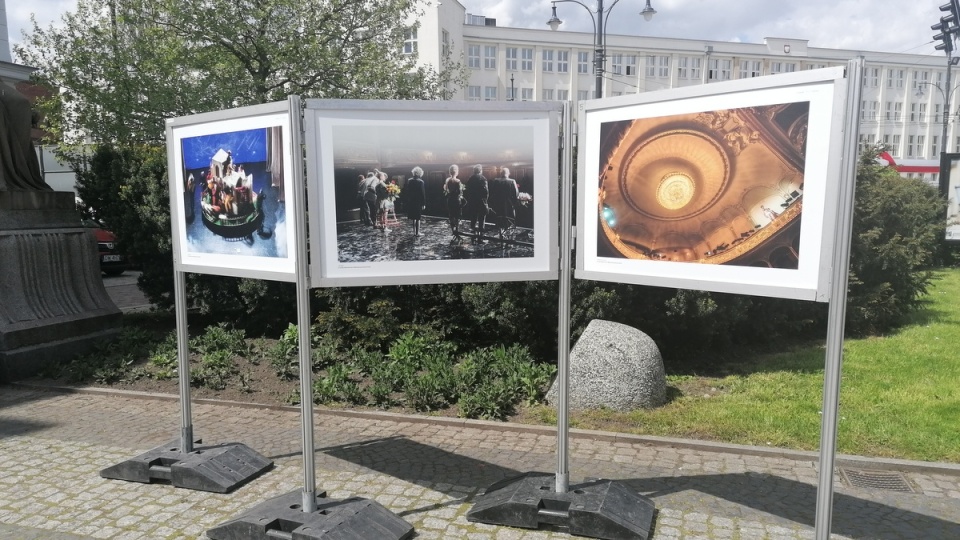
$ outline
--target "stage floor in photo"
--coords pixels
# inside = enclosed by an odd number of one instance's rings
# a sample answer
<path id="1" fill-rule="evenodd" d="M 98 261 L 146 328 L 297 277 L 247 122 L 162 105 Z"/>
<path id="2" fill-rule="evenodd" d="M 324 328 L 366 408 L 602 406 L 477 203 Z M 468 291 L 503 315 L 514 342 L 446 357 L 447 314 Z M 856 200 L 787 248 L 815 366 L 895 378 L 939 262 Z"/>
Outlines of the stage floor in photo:
<path id="1" fill-rule="evenodd" d="M 533 230 L 513 227 L 506 235 L 508 239 L 500 240 L 498 233 L 492 224 L 487 224 L 483 243 L 474 243 L 468 220 L 462 220 L 460 226 L 461 238 L 454 236 L 446 218 L 424 216 L 421 222 L 421 237 L 414 236 L 413 223 L 402 215 L 384 231 L 357 221 L 337 223 L 337 236 L 339 263 L 366 262 L 510 258 L 534 257 Z"/>

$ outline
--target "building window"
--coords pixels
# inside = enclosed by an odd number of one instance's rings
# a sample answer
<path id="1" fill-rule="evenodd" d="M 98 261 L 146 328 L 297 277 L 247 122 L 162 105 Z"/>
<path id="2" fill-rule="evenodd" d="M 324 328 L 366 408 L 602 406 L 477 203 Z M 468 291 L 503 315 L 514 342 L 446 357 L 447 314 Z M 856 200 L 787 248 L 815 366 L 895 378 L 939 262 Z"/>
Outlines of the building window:
<path id="1" fill-rule="evenodd" d="M 565 73 L 569 72 L 569 51 L 557 51 L 557 73 Z"/>
<path id="2" fill-rule="evenodd" d="M 543 101 L 553 101 L 554 99 L 554 90 L 552 89 L 543 89 L 542 93 L 542 97 Z"/>
<path id="3" fill-rule="evenodd" d="M 960 136 L 958 136 L 957 138 L 956 136 L 955 146 L 953 152 L 956 153 L 960 153 Z"/>
<path id="4" fill-rule="evenodd" d="M 417 28 L 410 28 L 404 31 L 403 55 L 412 55 L 417 53 Z"/>
<path id="5" fill-rule="evenodd" d="M 893 116 L 893 103 L 888 101 L 886 103 L 884 115 L 885 120 L 892 120 Z"/>
<path id="6" fill-rule="evenodd" d="M 554 58 L 554 50 L 542 50 L 542 72 L 553 72 Z"/>
<path id="7" fill-rule="evenodd" d="M 932 140 L 930 150 L 930 157 L 937 157 L 939 153 L 939 143 L 938 136 L 934 135 L 936 136 L 932 136 Z"/>
<path id="8" fill-rule="evenodd" d="M 496 69 L 497 46 L 486 45 L 484 48 L 484 69 Z"/>
<path id="9" fill-rule="evenodd" d="M 510 101 L 515 101 L 516 99 L 516 88 L 514 87 L 507 87 L 506 90 L 507 100 Z"/>
<path id="10" fill-rule="evenodd" d="M 902 114 L 903 108 L 903 103 L 901 102 L 896 102 L 894 106 L 894 120 L 897 121 L 901 121 Z"/>
<path id="11" fill-rule="evenodd" d="M 743 60 L 740 64 L 740 71 L 739 78 L 751 78 L 761 76 L 761 61 Z"/>
<path id="12" fill-rule="evenodd" d="M 480 86 L 467 86 L 467 97 L 469 101 L 480 101 L 481 91 Z"/>
<path id="13" fill-rule="evenodd" d="M 895 70 L 896 78 L 896 88 L 900 89 L 904 88 L 905 80 L 905 76 L 906 70 L 902 69 L 898 69 L 900 70 Z"/>
<path id="14" fill-rule="evenodd" d="M 923 154 L 923 149 L 925 145 L 925 136 L 921 135 L 917 135 L 917 143 L 916 147 L 917 151 L 916 155 L 921 158 Z"/>
<path id="15" fill-rule="evenodd" d="M 590 99 L 590 91 L 586 90 L 578 90 L 577 97 L 577 99 L 581 101 L 588 100 Z"/>
<path id="16" fill-rule="evenodd" d="M 569 90 L 565 89 L 559 89 L 561 90 L 557 90 L 557 100 L 561 101 L 565 101 L 569 100 Z"/>
<path id="17" fill-rule="evenodd" d="M 441 51 L 444 58 L 449 57 L 451 53 L 450 40 L 450 33 L 446 30 L 442 30 L 442 47 Z"/>
<path id="18" fill-rule="evenodd" d="M 910 116 L 910 122 L 916 122 L 918 121 L 917 116 L 917 103 L 912 103 L 911 105 Z"/>
<path id="19" fill-rule="evenodd" d="M 782 62 L 777 61 L 775 62 L 771 62 L 771 74 L 790 73 L 796 70 L 796 63 Z"/>
<path id="20" fill-rule="evenodd" d="M 898 133 L 892 136 L 892 148 L 891 152 L 894 157 L 899 157 L 902 155 L 900 150 L 901 142 L 901 137 Z"/>
<path id="21" fill-rule="evenodd" d="M 646 77 L 651 78 L 668 78 L 669 76 L 670 56 L 656 56 L 652 55 L 647 57 L 646 72 Z"/>
<path id="22" fill-rule="evenodd" d="M 942 117 L 941 113 L 942 109 L 942 105 L 938 103 L 939 104 L 934 104 L 934 116 L 932 120 L 935 121 L 939 121 Z"/>
<path id="23" fill-rule="evenodd" d="M 670 62 L 670 56 L 658 56 L 658 78 L 669 78 Z"/>
<path id="24" fill-rule="evenodd" d="M 522 88 L 521 91 L 521 99 L 524 101 L 532 101 L 533 99 L 533 89 L 531 88 Z"/>
<path id="25" fill-rule="evenodd" d="M 690 79 L 695 80 L 702 80 L 702 59 L 698 57 L 692 57 L 690 64 Z"/>
<path id="26" fill-rule="evenodd" d="M 498 91 L 497 93 L 498 88 L 495 86 L 485 86 L 484 89 L 484 101 L 498 101 Z"/>
<path id="27" fill-rule="evenodd" d="M 912 87 L 915 91 L 927 85 L 929 78 L 929 72 L 923 71 L 914 71 L 913 76 Z"/>
<path id="28" fill-rule="evenodd" d="M 866 119 L 867 111 L 867 101 L 864 99 L 861 103 L 860 121 L 862 122 Z"/>
<path id="29" fill-rule="evenodd" d="M 688 65 L 689 57 L 679 57 L 677 60 L 677 73 L 679 79 L 688 79 Z"/>
<path id="30" fill-rule="evenodd" d="M 730 80 L 731 78 L 732 62 L 730 59 L 725 59 L 711 58 L 709 62 L 709 69 L 708 76 L 710 81 L 717 81 Z"/>
<path id="31" fill-rule="evenodd" d="M 879 101 L 872 101 L 868 103 L 869 110 L 868 111 L 868 120 L 873 121 L 877 121 L 878 117 L 878 113 Z"/>
<path id="32" fill-rule="evenodd" d="M 629 76 L 635 76 L 638 74 L 637 67 L 637 55 L 627 55 L 626 58 L 625 74 Z"/>
<path id="33" fill-rule="evenodd" d="M 614 75 L 623 75 L 623 54 L 612 54 L 612 65 L 611 70 Z"/>
<path id="34" fill-rule="evenodd" d="M 578 52 L 577 59 L 577 72 L 580 74 L 585 74 L 589 73 L 589 53 L 581 51 L 582 52 Z"/>
<path id="35" fill-rule="evenodd" d="M 530 48 L 522 48 L 521 51 L 521 69 L 524 71 L 532 71 L 533 67 L 534 49 Z"/>
<path id="36" fill-rule="evenodd" d="M 907 150 L 906 156 L 909 158 L 914 158 L 914 145 L 915 137 L 912 135 L 908 135 Z"/>
<path id="37" fill-rule="evenodd" d="M 518 63 L 518 56 L 519 50 L 515 47 L 508 47 L 505 52 L 506 56 L 506 69 L 509 71 L 517 71 Z"/>
<path id="38" fill-rule="evenodd" d="M 880 68 L 876 67 L 868 69 L 868 77 L 865 77 L 865 81 L 869 81 L 869 86 L 875 88 L 879 87 L 880 72 Z"/>
<path id="39" fill-rule="evenodd" d="M 480 56 L 480 45 L 468 45 L 468 67 L 474 69 L 479 69 L 481 65 Z"/>
<path id="40" fill-rule="evenodd" d="M 804 69 L 808 70 L 821 69 L 826 67 L 826 64 L 816 63 L 812 63 L 814 64 L 807 64 L 805 68 Z"/>

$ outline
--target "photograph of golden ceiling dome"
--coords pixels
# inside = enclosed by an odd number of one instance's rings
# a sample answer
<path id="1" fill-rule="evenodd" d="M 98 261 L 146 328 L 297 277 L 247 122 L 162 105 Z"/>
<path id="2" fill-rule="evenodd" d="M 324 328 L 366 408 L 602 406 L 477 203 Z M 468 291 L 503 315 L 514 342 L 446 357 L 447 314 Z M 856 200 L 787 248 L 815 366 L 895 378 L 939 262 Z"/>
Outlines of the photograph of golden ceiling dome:
<path id="1" fill-rule="evenodd" d="M 601 123 L 600 132 L 600 159 L 597 257 L 602 257 L 798 269 L 803 197 L 806 140 L 810 103 L 804 101 L 762 106 L 720 110 Z"/>

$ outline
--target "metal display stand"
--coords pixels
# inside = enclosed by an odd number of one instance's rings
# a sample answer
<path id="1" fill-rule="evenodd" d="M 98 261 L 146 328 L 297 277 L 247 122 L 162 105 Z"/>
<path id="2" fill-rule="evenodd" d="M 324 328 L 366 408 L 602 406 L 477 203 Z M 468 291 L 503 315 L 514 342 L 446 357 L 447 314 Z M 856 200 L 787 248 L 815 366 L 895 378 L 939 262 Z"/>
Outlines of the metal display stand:
<path id="1" fill-rule="evenodd" d="M 101 477 L 142 483 L 165 482 L 180 488 L 221 493 L 229 492 L 272 468 L 273 462 L 241 443 L 230 443 L 211 446 L 194 446 L 202 440 L 194 441 L 191 407 L 190 386 L 189 339 L 187 325 L 184 272 L 175 271 L 174 280 L 178 350 L 178 364 L 181 413 L 181 440 L 171 442 L 100 471 Z"/>
<path id="2" fill-rule="evenodd" d="M 325 491 L 317 492 L 315 467 L 314 414 L 312 395 L 312 372 L 310 330 L 310 313 L 306 216 L 304 198 L 306 193 L 302 158 L 303 138 L 301 103 L 298 96 L 291 96 L 288 100 L 293 121 L 294 173 L 294 196 L 292 200 L 292 213 L 296 226 L 296 270 L 298 339 L 299 351 L 303 476 L 303 488 L 266 501 L 234 518 L 207 531 L 207 536 L 213 540 L 247 540 L 290 539 L 305 540 L 330 538 L 364 540 L 372 539 L 401 540 L 409 537 L 413 532 L 412 526 L 377 502 L 356 497 L 343 500 L 327 499 Z"/>
<path id="3" fill-rule="evenodd" d="M 607 539 L 648 539 L 652 526 L 655 508 L 652 500 L 616 481 L 597 480 L 569 486 L 569 432 L 568 405 L 570 318 L 570 295 L 572 275 L 573 200 L 572 169 L 573 123 L 568 102 L 564 107 L 563 126 L 560 143 L 562 148 L 560 262 L 558 346 L 558 366 L 557 473 L 552 477 L 545 473 L 529 473 L 493 484 L 477 497 L 474 505 L 467 515 L 469 521 L 526 528 L 538 528 L 541 524 L 561 527 L 576 535 Z"/>

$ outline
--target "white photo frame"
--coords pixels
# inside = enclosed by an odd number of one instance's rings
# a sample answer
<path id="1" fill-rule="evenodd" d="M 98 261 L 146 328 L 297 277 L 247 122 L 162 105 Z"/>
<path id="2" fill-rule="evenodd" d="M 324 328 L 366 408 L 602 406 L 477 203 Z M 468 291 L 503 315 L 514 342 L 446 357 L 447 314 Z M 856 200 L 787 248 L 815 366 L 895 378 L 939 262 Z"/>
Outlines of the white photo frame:
<path id="1" fill-rule="evenodd" d="M 305 120 L 312 283 L 317 286 L 392 285 L 550 279 L 558 279 L 558 152 L 561 103 L 332 100 L 306 100 Z M 476 163 L 482 165 L 483 175 L 491 182 L 503 167 L 510 168 L 520 193 L 531 194 L 532 201 L 517 210 L 514 232 L 520 240 L 501 242 L 488 223 L 483 244 L 472 245 L 468 234 L 458 239 L 447 229 L 443 189 L 450 165 L 459 165 L 459 177 L 465 186 Z M 415 165 L 424 170 L 426 202 L 423 219 L 434 223 L 431 234 L 449 235 L 429 250 L 416 251 L 423 240 L 412 238 L 402 207 L 404 196 L 402 188 L 399 197 L 399 220 L 382 231 L 363 223 L 357 180 L 374 169 L 382 170 L 397 187 L 408 180 Z M 465 215 L 459 231 L 469 234 Z"/>
<path id="2" fill-rule="evenodd" d="M 291 112 L 287 101 L 169 119 L 166 128 L 173 245 L 175 268 L 179 271 L 285 281 L 296 281 L 296 229 L 292 214 L 294 190 L 294 167 L 302 167 L 302 160 L 293 158 L 294 126 L 299 126 L 299 111 Z"/>
<path id="3" fill-rule="evenodd" d="M 580 103 L 576 278 L 828 302 L 839 189 L 847 82 L 842 67 L 734 81 Z"/>

